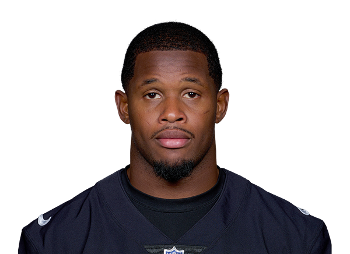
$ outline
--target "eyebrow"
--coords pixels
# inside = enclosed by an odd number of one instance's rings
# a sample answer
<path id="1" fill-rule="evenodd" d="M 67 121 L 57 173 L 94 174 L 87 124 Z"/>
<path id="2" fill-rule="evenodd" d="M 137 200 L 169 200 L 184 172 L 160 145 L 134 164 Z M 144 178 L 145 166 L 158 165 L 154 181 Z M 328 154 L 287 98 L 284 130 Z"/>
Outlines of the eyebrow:
<path id="1" fill-rule="evenodd" d="M 150 84 L 151 84 L 158 81 L 158 79 L 154 78 L 150 78 L 152 79 L 147 79 L 142 82 L 140 86 L 144 86 Z"/>
<path id="2" fill-rule="evenodd" d="M 184 82 L 189 82 L 197 84 L 201 86 L 203 86 L 203 85 L 199 79 L 191 77 L 186 77 L 180 80 Z M 142 82 L 140 86 L 142 87 L 143 86 L 151 84 L 159 81 L 159 80 L 155 78 L 150 78 L 152 79 L 146 79 L 143 81 Z"/>
<path id="3" fill-rule="evenodd" d="M 203 85 L 199 79 L 191 77 L 186 77 L 181 80 L 182 81 L 191 82 L 197 84 L 201 86 L 203 86 Z"/>

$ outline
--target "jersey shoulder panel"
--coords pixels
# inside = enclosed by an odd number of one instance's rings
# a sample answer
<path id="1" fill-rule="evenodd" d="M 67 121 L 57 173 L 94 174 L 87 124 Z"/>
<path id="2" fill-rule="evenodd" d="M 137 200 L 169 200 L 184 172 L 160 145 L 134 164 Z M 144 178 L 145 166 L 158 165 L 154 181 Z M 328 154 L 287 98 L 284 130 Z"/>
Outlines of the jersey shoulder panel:
<path id="1" fill-rule="evenodd" d="M 230 207 L 230 202 L 236 202 L 239 200 L 231 198 L 237 190 L 234 186 L 241 185 L 241 188 L 246 185 L 246 190 L 240 205 L 238 214 L 223 235 L 218 243 L 213 249 L 217 252 L 223 251 L 220 246 L 231 251 L 239 253 L 331 253 L 329 252 L 320 252 L 321 248 L 329 250 L 331 245 L 329 235 L 326 227 L 323 221 L 311 215 L 304 210 L 299 208 L 282 198 L 268 192 L 232 172 L 227 172 L 227 188 L 223 195 L 227 197 L 226 200 L 225 208 Z M 233 211 L 230 209 L 224 209 L 223 212 L 228 210 Z"/>
<path id="2" fill-rule="evenodd" d="M 25 240 L 26 248 L 35 253 L 82 253 L 85 245 L 93 231 L 97 231 L 106 224 L 111 223 L 108 216 L 105 215 L 104 205 L 98 194 L 98 186 L 109 180 L 108 178 L 88 190 L 85 191 L 67 203 L 49 212 L 44 214 L 44 219 L 52 218 L 50 220 L 45 226 L 40 226 L 37 219 L 34 221 L 23 230 L 23 235 Z"/>

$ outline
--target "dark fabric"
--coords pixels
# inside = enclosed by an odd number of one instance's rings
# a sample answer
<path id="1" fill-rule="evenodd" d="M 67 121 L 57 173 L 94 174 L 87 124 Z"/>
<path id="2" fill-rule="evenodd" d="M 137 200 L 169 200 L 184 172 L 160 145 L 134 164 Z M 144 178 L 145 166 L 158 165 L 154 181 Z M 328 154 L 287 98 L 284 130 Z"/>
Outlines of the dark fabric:
<path id="1" fill-rule="evenodd" d="M 93 187 L 85 191 L 69 201 L 44 214 L 44 219 L 52 218 L 45 226 L 39 226 L 37 219 L 23 229 L 18 253 L 38 253 L 42 254 L 65 253 L 124 253 L 150 253 L 147 248 L 155 249 L 161 246 L 173 246 L 180 250 L 186 248 L 185 254 L 195 253 L 207 254 L 212 253 L 290 253 L 327 254 L 331 253 L 331 245 L 329 235 L 325 224 L 320 220 L 310 215 L 304 215 L 298 208 L 286 201 L 273 195 L 254 185 L 245 179 L 229 171 L 225 171 L 226 177 L 223 189 L 214 206 L 192 227 L 176 241 L 172 240 L 145 218 L 129 199 L 121 182 L 121 175 L 124 169 L 100 181 Z"/>
<path id="2" fill-rule="evenodd" d="M 123 186 L 131 201 L 136 207 L 149 221 L 163 232 L 167 236 L 174 241 L 178 239 L 206 214 L 208 213 L 218 199 L 224 185 L 225 177 L 225 172 L 219 168 L 220 172 L 218 180 L 215 186 L 208 191 L 200 195 L 194 197 L 182 199 L 162 199 L 153 197 L 143 193 L 134 188 L 130 183 L 125 170 L 121 175 L 122 182 Z"/>

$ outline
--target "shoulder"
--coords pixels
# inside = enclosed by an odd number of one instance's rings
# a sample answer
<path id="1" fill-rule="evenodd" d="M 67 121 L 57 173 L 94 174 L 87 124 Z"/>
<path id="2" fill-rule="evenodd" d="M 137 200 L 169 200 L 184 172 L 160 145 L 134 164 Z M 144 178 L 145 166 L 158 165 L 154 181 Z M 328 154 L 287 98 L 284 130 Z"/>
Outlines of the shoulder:
<path id="1" fill-rule="evenodd" d="M 323 221 L 313 216 L 306 210 L 302 208 L 298 207 L 286 200 L 269 192 L 258 186 L 254 184 L 251 184 L 250 193 L 250 202 L 260 208 L 260 213 L 271 214 L 275 219 L 290 222 L 299 228 L 304 227 L 306 231 L 306 229 L 315 230 L 323 225 Z"/>
<path id="2" fill-rule="evenodd" d="M 233 185 L 238 182 L 240 185 L 245 186 L 245 193 L 242 199 L 240 218 L 241 227 L 246 231 L 250 233 L 257 230 L 274 241 L 282 241 L 289 242 L 290 245 L 299 245 L 310 251 L 309 253 L 327 253 L 329 252 L 310 252 L 314 250 L 321 248 L 330 248 L 330 241 L 327 229 L 325 224 L 322 220 L 311 215 L 305 210 L 296 206 L 284 199 L 268 192 L 256 185 L 251 183 L 243 177 L 229 171 L 226 171 L 228 181 L 227 182 L 228 185 Z"/>
<path id="3" fill-rule="evenodd" d="M 286 216 L 293 220 L 298 221 L 314 223 L 320 223 L 321 220 L 312 216 L 304 209 L 298 207 L 286 200 L 269 192 L 258 186 L 252 183 L 246 179 L 232 172 L 225 170 L 228 180 L 227 185 L 237 185 L 237 183 L 245 187 L 246 191 L 245 200 L 246 204 L 257 208 L 253 210 L 261 213 L 273 213 L 276 218 L 280 216 L 284 217 Z"/>
<path id="4" fill-rule="evenodd" d="M 51 253 L 47 248 L 48 246 L 53 249 L 64 242 L 66 246 L 70 246 L 71 250 L 76 250 L 78 254 L 82 242 L 86 241 L 85 236 L 82 232 L 88 232 L 91 227 L 92 218 L 95 218 L 104 211 L 103 203 L 100 192 L 100 186 L 105 182 L 115 178 L 119 171 L 100 181 L 94 186 L 84 191 L 68 201 L 41 215 L 25 227 L 23 228 L 19 248 L 20 251 L 25 249 L 28 252 L 18 252 L 21 253 L 42 253 L 45 249 L 45 253 Z"/>

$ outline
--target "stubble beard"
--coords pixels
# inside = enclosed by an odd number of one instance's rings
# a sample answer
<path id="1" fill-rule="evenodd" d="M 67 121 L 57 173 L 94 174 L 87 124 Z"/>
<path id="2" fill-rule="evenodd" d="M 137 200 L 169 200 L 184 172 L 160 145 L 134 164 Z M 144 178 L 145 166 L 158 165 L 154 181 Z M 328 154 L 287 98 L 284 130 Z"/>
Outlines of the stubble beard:
<path id="1" fill-rule="evenodd" d="M 146 150 L 139 146 L 136 140 L 132 136 L 132 141 L 140 155 L 144 158 L 147 163 L 151 165 L 156 176 L 161 178 L 165 180 L 170 183 L 175 183 L 181 180 L 190 176 L 193 172 L 195 168 L 203 159 L 210 149 L 214 142 L 215 138 L 212 139 L 211 143 L 206 150 L 202 151 L 202 153 L 192 159 L 180 159 L 176 161 L 172 162 L 164 160 L 163 161 L 154 159 Z"/>

